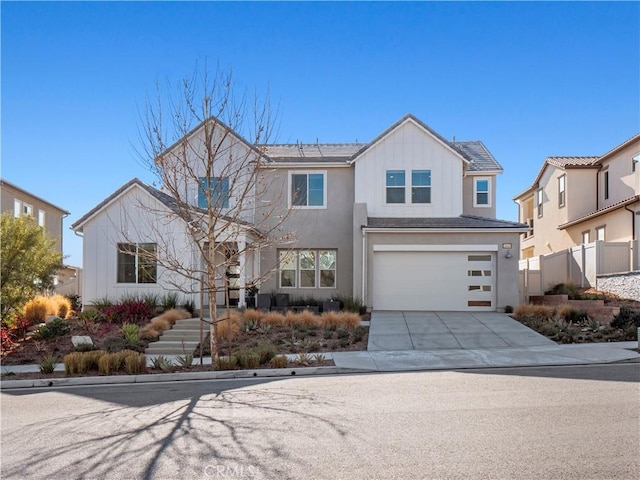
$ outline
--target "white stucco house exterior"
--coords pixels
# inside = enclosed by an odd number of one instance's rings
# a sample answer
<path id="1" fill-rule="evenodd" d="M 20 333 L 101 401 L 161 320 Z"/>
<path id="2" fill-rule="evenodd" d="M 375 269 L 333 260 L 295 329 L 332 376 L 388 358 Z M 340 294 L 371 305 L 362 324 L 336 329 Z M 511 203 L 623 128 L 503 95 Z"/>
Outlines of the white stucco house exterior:
<path id="1" fill-rule="evenodd" d="M 236 267 L 231 272 L 239 306 L 245 304 L 245 287 L 258 282 L 261 293 L 275 292 L 326 299 L 340 295 L 358 297 L 371 309 L 500 311 L 518 303 L 518 258 L 520 235 L 528 230 L 525 224 L 495 219 L 497 179 L 503 169 L 481 141 L 447 141 L 419 119 L 408 113 L 368 143 L 330 144 L 284 144 L 250 145 L 236 132 L 230 132 L 230 137 L 237 140 L 232 149 L 251 151 L 261 156 L 260 186 L 249 193 L 254 196 L 245 216 L 226 222 L 221 216 L 218 228 L 233 230 L 233 241 L 240 253 L 245 245 L 258 244 L 267 235 L 258 220 L 261 206 L 267 204 L 286 215 L 279 228 L 288 240 L 239 254 Z M 85 304 L 102 297 L 116 298 L 123 293 L 161 292 L 180 288 L 199 307 L 199 285 L 149 259 L 171 246 L 183 269 L 196 268 L 203 262 L 188 230 L 189 225 L 175 216 L 178 209 L 186 208 L 161 186 L 157 188 L 134 178 L 74 223 L 72 228 L 83 237 Z M 222 174 L 214 172 L 200 183 L 219 190 L 213 196 L 232 208 L 239 200 L 235 193 L 243 187 L 230 181 Z M 185 190 L 194 210 L 202 200 L 201 189 L 185 180 Z M 202 142 L 202 130 L 207 121 L 225 127 L 218 119 L 210 118 L 190 132 L 187 139 Z M 224 292 L 215 301 L 223 304 Z M 242 156 L 235 152 L 229 161 Z"/>

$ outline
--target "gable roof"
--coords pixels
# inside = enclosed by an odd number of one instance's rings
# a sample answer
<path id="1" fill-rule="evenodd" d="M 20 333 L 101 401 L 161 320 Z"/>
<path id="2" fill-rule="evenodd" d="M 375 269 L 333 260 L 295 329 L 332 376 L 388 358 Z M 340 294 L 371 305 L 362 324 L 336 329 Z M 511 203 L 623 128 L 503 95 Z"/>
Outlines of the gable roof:
<path id="1" fill-rule="evenodd" d="M 182 211 L 177 200 L 173 197 L 143 182 L 137 178 L 133 178 L 115 191 L 92 209 L 71 225 L 71 229 L 75 231 L 81 231 L 84 224 L 99 212 L 133 187 L 139 187 L 160 202 L 171 211 L 177 215 L 181 215 Z M 231 221 L 238 224 L 252 228 L 254 227 L 250 223 L 237 219 L 232 219 L 225 216 L 221 216 L 222 220 Z M 206 213 L 206 209 L 192 207 L 194 212 Z"/>
<path id="2" fill-rule="evenodd" d="M 447 217 L 395 218 L 369 217 L 367 225 L 365 227 L 369 228 L 410 229 L 513 229 L 517 231 L 529 229 L 528 225 L 516 222 L 469 215 L 461 215 L 457 217 Z"/>
<path id="3" fill-rule="evenodd" d="M 35 195 L 20 187 L 12 183 L 7 181 L 4 179 L 0 179 L 0 187 L 5 185 L 24 194 L 49 206 L 57 210 L 63 214 L 63 216 L 69 215 L 68 211 L 62 208 L 55 205 L 39 196 Z"/>
<path id="4" fill-rule="evenodd" d="M 605 161 L 633 143 L 640 141 L 640 132 L 632 137 L 621 144 L 615 147 L 600 157 L 597 163 L 601 164 Z"/>
<path id="5" fill-rule="evenodd" d="M 532 184 L 523 191 L 513 197 L 513 200 L 515 200 L 530 192 L 530 191 L 539 187 L 539 181 L 548 165 L 551 165 L 565 170 L 570 169 L 595 169 L 599 168 L 597 162 L 600 157 L 592 156 L 576 157 L 578 156 L 553 156 L 547 158 L 541 167 Z"/>
<path id="6" fill-rule="evenodd" d="M 157 156 L 160 157 L 166 154 L 180 144 L 180 142 L 194 135 L 205 126 L 206 123 L 213 123 L 221 126 L 248 148 L 258 155 L 265 158 L 268 162 L 269 158 L 258 148 L 258 146 L 250 143 L 241 135 L 233 129 L 228 126 L 227 124 L 216 117 L 210 116 L 202 121 L 188 132 L 180 137 L 170 145 L 161 153 Z"/>
<path id="7" fill-rule="evenodd" d="M 380 134 L 356 153 L 351 159 L 351 163 L 356 162 L 363 153 L 381 141 L 387 136 L 406 122 L 410 121 L 425 130 L 444 146 L 457 156 L 466 164 L 470 164 L 473 160 L 467 157 L 467 155 L 453 145 L 434 130 L 412 114 L 408 113 Z"/>

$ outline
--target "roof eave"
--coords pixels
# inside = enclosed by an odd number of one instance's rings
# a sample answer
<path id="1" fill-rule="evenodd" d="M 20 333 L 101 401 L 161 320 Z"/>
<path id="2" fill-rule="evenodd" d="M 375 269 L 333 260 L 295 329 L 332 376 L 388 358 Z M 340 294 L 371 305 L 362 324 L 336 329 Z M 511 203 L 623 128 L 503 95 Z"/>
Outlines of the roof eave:
<path id="1" fill-rule="evenodd" d="M 558 230 L 563 230 L 572 226 L 577 225 L 584 222 L 619 209 L 624 208 L 624 207 L 637 202 L 640 201 L 640 195 L 636 195 L 625 200 L 582 217 L 572 221 L 562 224 L 557 227 Z"/>

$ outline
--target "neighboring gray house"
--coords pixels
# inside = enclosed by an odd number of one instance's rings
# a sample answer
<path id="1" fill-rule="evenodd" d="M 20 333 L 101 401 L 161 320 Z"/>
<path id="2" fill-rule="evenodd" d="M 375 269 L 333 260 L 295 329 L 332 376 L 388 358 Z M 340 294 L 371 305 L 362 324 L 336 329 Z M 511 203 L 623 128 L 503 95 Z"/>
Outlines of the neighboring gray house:
<path id="1" fill-rule="evenodd" d="M 265 165 L 261 181 L 269 186 L 254 202 L 274 203 L 288 212 L 282 229 L 292 233 L 296 244 L 284 243 L 238 259 L 239 305 L 246 303 L 244 286 L 261 277 L 260 292 L 278 292 L 326 299 L 340 295 L 359 297 L 368 307 L 379 310 L 499 310 L 518 304 L 518 268 L 519 236 L 527 230 L 527 225 L 495 219 L 497 176 L 503 169 L 481 142 L 449 142 L 411 114 L 405 116 L 367 144 L 294 144 L 257 146 Z M 159 238 L 171 238 L 174 250 L 183 253 L 182 265 L 199 264 L 183 225 L 166 221 L 157 229 L 164 212 L 169 213 L 176 207 L 171 197 L 135 178 L 73 224 L 73 229 L 84 236 L 85 301 L 106 296 L 115 297 L 124 292 L 160 292 L 181 282 L 170 273 L 143 266 L 132 260 L 128 278 L 122 257 L 123 233 L 136 226 L 130 257 L 135 260 L 139 248 L 154 249 Z M 250 214 L 240 224 L 242 244 L 256 241 Z M 198 185 L 184 186 L 193 192 L 194 209 L 197 205 Z M 234 203 L 234 192 L 226 186 L 229 202 Z M 240 141 L 231 148 L 254 148 Z M 187 136 L 198 136 L 203 123 Z M 263 275 L 276 264 L 277 268 L 271 276 Z M 184 289 L 194 288 L 184 282 Z M 192 298 L 198 305 L 198 294 Z"/>

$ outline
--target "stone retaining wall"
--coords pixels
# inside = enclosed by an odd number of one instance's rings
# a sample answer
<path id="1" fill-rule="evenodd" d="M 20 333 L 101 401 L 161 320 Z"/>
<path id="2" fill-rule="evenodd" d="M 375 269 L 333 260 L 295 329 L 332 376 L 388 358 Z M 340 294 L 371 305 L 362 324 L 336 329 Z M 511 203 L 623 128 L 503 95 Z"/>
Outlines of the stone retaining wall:
<path id="1" fill-rule="evenodd" d="M 601 291 L 610 292 L 621 297 L 640 301 L 640 271 L 635 271 L 631 272 L 614 274 L 598 275 L 596 281 L 596 289 Z"/>

